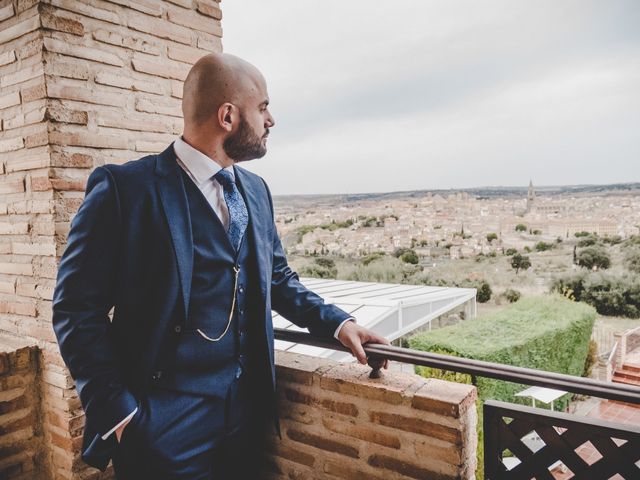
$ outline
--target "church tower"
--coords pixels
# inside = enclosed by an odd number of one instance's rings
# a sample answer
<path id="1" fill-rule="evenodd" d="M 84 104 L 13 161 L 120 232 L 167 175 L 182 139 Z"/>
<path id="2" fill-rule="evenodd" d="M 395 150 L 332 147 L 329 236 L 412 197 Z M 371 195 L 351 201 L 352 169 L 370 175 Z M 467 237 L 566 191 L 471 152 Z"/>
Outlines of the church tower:
<path id="1" fill-rule="evenodd" d="M 535 191 L 531 179 L 529 185 L 528 190 L 526 208 L 526 212 L 529 213 L 531 212 L 534 206 L 535 195 Z"/>

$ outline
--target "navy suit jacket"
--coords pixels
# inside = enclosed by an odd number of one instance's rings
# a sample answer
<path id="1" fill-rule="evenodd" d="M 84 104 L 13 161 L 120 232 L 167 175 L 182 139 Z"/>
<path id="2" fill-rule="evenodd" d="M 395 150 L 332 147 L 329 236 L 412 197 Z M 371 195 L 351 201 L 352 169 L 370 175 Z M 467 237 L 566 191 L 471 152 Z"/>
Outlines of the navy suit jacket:
<path id="1" fill-rule="evenodd" d="M 75 382 L 85 413 L 85 424 L 82 458 L 87 463 L 104 471 L 118 443 L 113 434 L 103 441 L 101 437 L 133 410 L 148 387 L 163 342 L 170 336 L 177 321 L 187 319 L 193 263 L 193 243 L 187 199 L 172 144 L 164 152 L 122 164 L 97 167 L 88 179 L 84 200 L 72 222 L 65 251 L 60 262 L 53 302 L 53 327 L 63 357 Z M 275 392 L 272 309 L 313 334 L 329 338 L 348 314 L 305 288 L 288 265 L 275 227 L 272 200 L 268 187 L 262 178 L 236 165 L 235 174 L 245 193 L 258 269 L 259 289 L 264 310 L 264 331 L 271 368 L 271 383 Z M 113 320 L 108 318 L 113 307 Z"/>

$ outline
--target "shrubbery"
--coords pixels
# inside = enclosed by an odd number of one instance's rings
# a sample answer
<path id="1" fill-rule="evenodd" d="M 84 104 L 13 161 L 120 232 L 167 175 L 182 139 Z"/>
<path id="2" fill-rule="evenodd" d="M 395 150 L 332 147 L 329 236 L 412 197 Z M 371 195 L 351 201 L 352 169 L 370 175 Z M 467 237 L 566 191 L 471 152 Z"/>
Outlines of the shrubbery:
<path id="1" fill-rule="evenodd" d="M 335 279 L 337 275 L 337 269 L 334 260 L 328 258 L 320 257 L 315 259 L 313 263 L 304 267 L 300 271 L 300 275 L 317 278 L 324 278 Z"/>
<path id="2" fill-rule="evenodd" d="M 529 256 L 524 256 L 518 253 L 517 253 L 512 256 L 510 263 L 512 267 L 516 270 L 516 276 L 520 269 L 525 270 L 531 267 L 531 262 Z M 525 246 L 525 251 L 527 248 Z"/>
<path id="3" fill-rule="evenodd" d="M 595 310 L 591 306 L 572 302 L 558 294 L 525 298 L 499 311 L 471 321 L 415 335 L 409 338 L 409 344 L 413 349 L 450 354 L 457 356 L 580 376 L 584 371 L 592 329 L 596 316 Z M 477 385 L 480 398 L 489 398 L 518 403 L 523 403 L 523 399 L 513 395 L 525 387 L 521 385 L 486 378 L 477 378 Z M 429 377 L 436 369 L 417 367 L 419 373 Z M 555 405 L 561 408 L 566 405 L 567 399 L 561 399 Z"/>
<path id="4" fill-rule="evenodd" d="M 572 299 L 590 304 L 595 307 L 598 312 L 603 315 L 624 316 L 634 318 L 640 317 L 640 277 L 636 275 L 626 275 L 618 276 L 610 274 L 600 273 L 589 274 L 580 273 L 572 276 L 562 277 L 555 280 L 552 285 L 552 291 L 560 293 Z"/>
<path id="5" fill-rule="evenodd" d="M 577 243 L 578 247 L 582 248 L 595 245 L 598 243 L 598 238 L 594 235 L 589 235 L 581 238 Z"/>
<path id="6" fill-rule="evenodd" d="M 476 287 L 477 289 L 476 300 L 480 303 L 486 303 L 491 299 L 492 291 L 491 287 L 487 281 L 483 281 Z"/>
<path id="7" fill-rule="evenodd" d="M 554 248 L 554 244 L 549 243 L 542 241 L 536 243 L 535 247 L 536 251 L 541 252 L 553 249 Z"/>
<path id="8" fill-rule="evenodd" d="M 518 301 L 521 297 L 521 293 L 517 290 L 513 289 L 508 289 L 504 292 L 504 296 L 510 304 Z"/>
<path id="9" fill-rule="evenodd" d="M 626 265 L 629 270 L 636 273 L 640 273 L 640 247 L 634 247 L 625 252 L 624 260 Z"/>
<path id="10" fill-rule="evenodd" d="M 576 260 L 577 264 L 584 268 L 593 269 L 606 269 L 610 267 L 611 263 L 610 257 L 606 250 L 600 246 L 595 245 L 593 246 L 587 247 L 581 250 L 577 253 Z"/>

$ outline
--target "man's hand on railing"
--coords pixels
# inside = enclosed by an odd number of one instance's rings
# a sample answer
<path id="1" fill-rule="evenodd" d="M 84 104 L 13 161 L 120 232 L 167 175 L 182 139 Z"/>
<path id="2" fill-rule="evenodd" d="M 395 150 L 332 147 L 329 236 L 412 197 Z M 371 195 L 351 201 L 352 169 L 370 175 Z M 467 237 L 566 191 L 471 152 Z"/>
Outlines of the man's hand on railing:
<path id="1" fill-rule="evenodd" d="M 344 346 L 348 348 L 361 364 L 367 364 L 368 358 L 362 346 L 368 343 L 376 343 L 390 345 L 390 341 L 374 332 L 359 325 L 352 321 L 347 321 L 342 327 L 338 335 L 338 339 Z M 384 359 L 383 365 L 375 364 L 369 364 L 374 368 L 388 368 L 388 360 Z"/>

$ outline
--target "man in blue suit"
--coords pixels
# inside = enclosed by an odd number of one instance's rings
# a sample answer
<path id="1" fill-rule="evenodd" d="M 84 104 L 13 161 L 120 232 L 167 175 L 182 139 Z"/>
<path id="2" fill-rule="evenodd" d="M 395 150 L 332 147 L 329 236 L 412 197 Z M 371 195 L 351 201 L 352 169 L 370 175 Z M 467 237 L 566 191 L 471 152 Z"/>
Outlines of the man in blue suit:
<path id="1" fill-rule="evenodd" d="M 61 259 L 53 303 L 53 326 L 63 357 L 75 381 L 86 416 L 81 458 L 103 471 L 111 458 L 118 479 L 258 479 L 265 428 L 272 420 L 280 435 L 276 405 L 272 309 L 317 336 L 339 339 L 363 365 L 368 362 L 362 344 L 390 342 L 355 323 L 348 313 L 327 303 L 300 283 L 297 274 L 289 268 L 276 230 L 271 196 L 264 179 L 236 165 L 240 162 L 265 156 L 268 133 L 273 126 L 265 80 L 255 67 L 232 55 L 212 54 L 201 58 L 192 68 L 183 86 L 184 134 L 161 153 L 122 164 L 97 167 L 88 178 L 85 199 L 72 222 L 66 249 Z"/>

